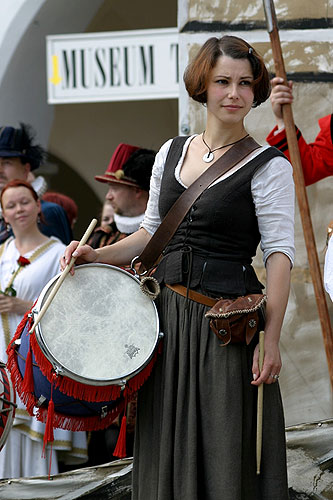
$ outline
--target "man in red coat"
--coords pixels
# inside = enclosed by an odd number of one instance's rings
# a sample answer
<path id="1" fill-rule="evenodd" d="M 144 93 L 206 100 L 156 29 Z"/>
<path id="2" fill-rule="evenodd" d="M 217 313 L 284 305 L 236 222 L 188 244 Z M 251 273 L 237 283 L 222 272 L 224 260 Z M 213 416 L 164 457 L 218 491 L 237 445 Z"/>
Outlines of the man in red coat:
<path id="1" fill-rule="evenodd" d="M 305 185 L 309 185 L 333 174 L 333 128 L 332 113 L 319 120 L 320 131 L 314 142 L 307 144 L 300 131 L 297 127 L 297 136 L 304 176 Z M 288 82 L 288 85 L 283 84 L 283 79 L 279 77 L 272 78 L 272 92 L 270 97 L 273 111 L 275 115 L 277 126 L 271 131 L 266 140 L 270 145 L 279 148 L 290 160 L 282 113 L 282 104 L 291 104 L 293 100 L 292 91 L 292 82 Z"/>

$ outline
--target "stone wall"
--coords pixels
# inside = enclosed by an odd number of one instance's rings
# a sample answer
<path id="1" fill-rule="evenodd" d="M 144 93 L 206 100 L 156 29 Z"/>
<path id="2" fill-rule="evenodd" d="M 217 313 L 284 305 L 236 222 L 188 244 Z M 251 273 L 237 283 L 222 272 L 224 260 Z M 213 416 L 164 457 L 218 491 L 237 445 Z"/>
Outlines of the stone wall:
<path id="1" fill-rule="evenodd" d="M 310 274 L 301 221 L 297 206 L 295 231 L 296 243 L 296 259 L 293 271 L 290 297 L 281 338 L 283 365 L 280 381 L 285 407 L 287 425 L 332 418 L 332 397 L 326 357 L 316 303 Z M 294 81 L 294 99 L 293 111 L 295 122 L 302 131 L 306 140 L 312 142 L 319 130 L 317 119 L 333 112 L 333 32 L 332 28 L 333 10 L 332 2 L 320 0 L 316 2 L 295 0 L 294 2 L 274 1 L 279 24 L 281 43 L 288 77 Z M 262 1 L 205 1 L 187 0 L 179 2 L 180 58 L 181 72 L 205 40 L 210 37 L 231 34 L 245 38 L 263 55 L 270 71 L 274 74 L 274 66 L 269 38 L 267 33 Z M 329 177 L 307 188 L 307 192 L 320 264 L 323 266 L 327 224 L 333 218 L 332 199 L 333 177 Z M 206 108 L 190 100 L 182 87 L 179 108 L 179 132 L 186 134 L 203 132 Z M 275 123 L 270 103 L 266 103 L 250 112 L 246 122 L 247 130 L 262 144 Z M 265 272 L 259 250 L 254 263 L 261 280 L 265 282 Z M 333 315 L 331 299 L 326 295 L 330 314 Z"/>

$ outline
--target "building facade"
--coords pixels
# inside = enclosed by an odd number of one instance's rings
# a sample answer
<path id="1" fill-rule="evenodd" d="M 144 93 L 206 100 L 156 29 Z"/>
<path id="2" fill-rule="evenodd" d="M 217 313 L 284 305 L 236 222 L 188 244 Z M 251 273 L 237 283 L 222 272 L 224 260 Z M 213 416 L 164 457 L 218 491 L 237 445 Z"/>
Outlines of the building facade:
<path id="1" fill-rule="evenodd" d="M 274 68 L 262 1 L 224 0 L 220 2 L 191 0 L 172 0 L 162 3 L 146 0 L 140 2 L 103 0 L 2 0 L 0 7 L 1 24 L 0 33 L 0 106 L 1 124 L 17 126 L 20 121 L 32 124 L 42 145 L 48 150 L 50 157 L 48 165 L 40 169 L 52 189 L 61 191 L 73 197 L 79 206 L 79 219 L 76 230 L 79 237 L 92 218 L 98 214 L 105 192 L 105 186 L 94 181 L 94 175 L 104 172 L 113 151 L 120 141 L 145 147 L 158 149 L 165 140 L 178 134 L 200 133 L 203 129 L 205 108 L 188 99 L 182 81 L 182 74 L 189 60 L 201 44 L 209 37 L 233 34 L 245 38 L 263 55 L 273 74 Z M 48 104 L 46 37 L 53 35 L 124 32 L 130 30 L 166 29 L 175 28 L 179 59 L 179 96 L 170 98 Z M 281 341 L 283 364 L 281 383 L 288 425 L 332 418 L 331 390 L 324 347 L 298 209 L 296 217 L 296 261 L 292 276 L 292 289 Z M 317 120 L 333 111 L 333 0 L 305 1 L 275 0 L 286 70 L 294 84 L 295 101 L 293 107 L 295 121 L 308 141 L 313 140 L 319 130 Z M 327 178 L 307 189 L 320 263 L 323 264 L 327 225 L 333 217 L 331 198 L 333 178 Z M 268 102 L 250 112 L 247 122 L 248 131 L 261 143 L 274 125 L 273 113 Z M 254 262 L 263 281 L 264 275 L 260 253 Z M 329 301 L 329 310 L 332 315 L 332 305 Z"/>

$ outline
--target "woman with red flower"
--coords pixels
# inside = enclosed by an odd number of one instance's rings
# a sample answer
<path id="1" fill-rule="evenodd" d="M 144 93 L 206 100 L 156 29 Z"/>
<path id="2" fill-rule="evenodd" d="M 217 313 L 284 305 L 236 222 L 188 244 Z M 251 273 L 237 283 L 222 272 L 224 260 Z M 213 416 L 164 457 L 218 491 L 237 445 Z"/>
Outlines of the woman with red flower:
<path id="1" fill-rule="evenodd" d="M 30 309 L 44 287 L 59 271 L 59 258 L 63 254 L 65 246 L 61 241 L 54 237 L 49 238 L 41 233 L 38 227 L 38 220 L 41 215 L 41 206 L 37 194 L 28 182 L 20 180 L 13 180 L 4 187 L 0 196 L 2 211 L 5 222 L 11 226 L 14 236 L 0 246 L 0 357 L 3 361 L 7 360 L 6 349 L 15 332 L 17 327 L 26 311 Z M 17 408 L 13 427 L 10 432 L 5 445 L 0 454 L 0 478 L 44 475 L 48 475 L 49 460 L 42 459 L 43 438 L 45 425 L 28 415 L 24 405 L 17 396 Z M 56 430 L 52 453 L 52 473 L 58 473 L 57 449 L 68 452 L 67 456 L 72 464 L 86 461 L 87 457 L 85 432 L 73 433 L 68 431 Z"/>

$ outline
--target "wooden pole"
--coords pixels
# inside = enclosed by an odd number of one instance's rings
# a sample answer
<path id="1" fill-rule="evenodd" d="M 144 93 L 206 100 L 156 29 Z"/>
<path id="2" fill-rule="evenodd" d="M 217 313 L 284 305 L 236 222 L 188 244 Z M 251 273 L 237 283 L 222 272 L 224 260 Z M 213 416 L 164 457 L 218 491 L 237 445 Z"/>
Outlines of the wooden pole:
<path id="1" fill-rule="evenodd" d="M 289 151 L 293 169 L 296 192 L 300 213 L 310 269 L 320 321 L 326 354 L 331 385 L 333 389 L 333 337 L 330 319 L 327 306 L 321 271 L 318 258 L 312 224 L 303 173 L 291 104 L 286 104 L 282 106 L 282 111 Z M 263 0 L 267 24 L 267 28 L 270 38 L 275 67 L 276 75 L 284 79 L 284 83 L 287 84 L 287 79 L 280 41 L 274 4 L 273 0 Z"/>
<path id="2" fill-rule="evenodd" d="M 261 464 L 262 444 L 262 440 L 263 418 L 263 395 L 264 387 L 263 383 L 258 386 L 257 414 L 257 428 L 256 447 L 257 475 L 261 474 L 260 473 Z M 264 331 L 260 331 L 259 336 L 259 373 L 261 374 L 263 366 L 264 356 Z"/>

